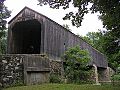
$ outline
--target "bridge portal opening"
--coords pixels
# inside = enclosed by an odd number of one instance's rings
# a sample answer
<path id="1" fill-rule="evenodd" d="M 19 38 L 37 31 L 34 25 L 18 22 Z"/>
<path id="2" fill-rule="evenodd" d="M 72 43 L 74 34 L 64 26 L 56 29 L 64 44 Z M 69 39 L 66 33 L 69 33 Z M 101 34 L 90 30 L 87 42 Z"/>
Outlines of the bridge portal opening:
<path id="1" fill-rule="evenodd" d="M 36 20 L 29 20 L 25 21 L 17 22 L 12 29 L 12 50 L 13 48 L 12 53 L 17 54 L 38 54 L 40 53 L 41 39 L 41 24 Z"/>

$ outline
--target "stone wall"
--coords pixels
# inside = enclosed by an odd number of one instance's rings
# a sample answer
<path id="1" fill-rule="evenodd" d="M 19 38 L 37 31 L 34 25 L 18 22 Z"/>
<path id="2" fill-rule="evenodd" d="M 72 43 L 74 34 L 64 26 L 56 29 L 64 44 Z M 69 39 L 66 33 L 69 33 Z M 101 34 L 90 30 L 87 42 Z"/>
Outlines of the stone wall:
<path id="1" fill-rule="evenodd" d="M 5 87 L 7 86 L 20 85 L 24 84 L 23 83 L 24 76 L 23 73 L 23 64 L 24 56 L 20 55 L 0 55 L 0 70 L 1 68 L 0 73 L 0 79 L 2 86 L 6 86 Z"/>
<path id="2" fill-rule="evenodd" d="M 53 60 L 50 60 L 50 63 L 51 73 L 61 75 L 63 75 L 64 70 L 63 69 L 63 62 L 59 60 L 60 61 L 55 60 L 57 61 Z"/>
<path id="3" fill-rule="evenodd" d="M 24 54 L 8 54 L 6 55 L 0 55 L 0 83 L 3 87 L 16 86 L 20 85 L 37 84 L 42 83 L 49 82 L 49 74 L 50 70 L 49 65 L 49 59 L 47 58 L 43 55 L 36 55 L 30 54 L 32 55 L 28 54 L 30 55 Z"/>
<path id="4" fill-rule="evenodd" d="M 8 54 L 6 55 L 0 55 L 0 85 L 5 86 L 3 87 L 13 86 L 33 84 L 37 84 L 42 83 L 49 82 L 49 77 L 50 71 L 53 74 L 59 74 L 57 75 L 63 76 L 64 75 L 63 62 L 62 62 L 59 60 L 49 60 L 46 56 L 42 55 L 32 55 L 16 54 Z M 98 72 L 98 78 L 100 82 L 103 81 L 109 81 L 109 68 L 106 69 L 98 68 L 98 71 L 95 72 Z M 96 80 L 95 74 L 93 75 L 91 75 L 91 78 L 94 80 Z M 93 74 L 94 72 L 95 71 L 93 67 Z"/>

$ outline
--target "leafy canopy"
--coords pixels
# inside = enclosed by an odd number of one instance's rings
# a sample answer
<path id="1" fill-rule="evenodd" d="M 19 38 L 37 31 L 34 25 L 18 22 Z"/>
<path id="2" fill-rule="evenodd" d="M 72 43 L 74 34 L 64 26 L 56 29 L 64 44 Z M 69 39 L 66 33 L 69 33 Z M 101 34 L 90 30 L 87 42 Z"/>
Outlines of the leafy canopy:
<path id="1" fill-rule="evenodd" d="M 84 40 L 90 44 L 95 48 L 101 52 L 104 53 L 103 47 L 104 41 L 104 34 L 100 29 L 99 32 L 89 32 L 85 35 L 87 36 L 82 37 Z"/>
<path id="2" fill-rule="evenodd" d="M 103 21 L 104 26 L 109 28 L 113 28 L 117 24 L 119 23 L 120 25 L 120 19 L 119 21 L 120 15 L 119 11 L 120 9 L 120 1 L 118 0 L 37 0 L 39 1 L 39 5 L 47 5 L 47 4 L 52 8 L 60 9 L 58 8 L 63 7 L 61 8 L 66 9 L 70 7 L 70 3 L 71 4 L 76 8 L 79 10 L 76 12 L 75 12 L 71 10 L 71 12 L 67 13 L 65 17 L 62 19 L 66 20 L 65 19 L 71 20 L 73 25 L 78 27 L 81 26 L 81 23 L 85 14 L 86 14 L 90 11 L 92 13 L 94 13 L 99 12 L 101 15 L 101 17 L 100 17 Z M 115 22 L 114 24 L 113 26 L 113 22 Z"/>
<path id="3" fill-rule="evenodd" d="M 119 42 L 120 44 L 119 40 L 115 40 L 115 37 L 117 36 L 113 36 L 113 35 L 110 30 L 108 33 L 108 31 L 104 32 L 100 31 L 98 32 L 90 32 L 86 35 L 87 36 L 81 37 L 95 48 L 105 54 L 106 54 L 107 58 L 108 58 L 109 66 L 114 69 L 118 69 L 116 68 L 119 67 L 120 63 L 120 51 Z"/>

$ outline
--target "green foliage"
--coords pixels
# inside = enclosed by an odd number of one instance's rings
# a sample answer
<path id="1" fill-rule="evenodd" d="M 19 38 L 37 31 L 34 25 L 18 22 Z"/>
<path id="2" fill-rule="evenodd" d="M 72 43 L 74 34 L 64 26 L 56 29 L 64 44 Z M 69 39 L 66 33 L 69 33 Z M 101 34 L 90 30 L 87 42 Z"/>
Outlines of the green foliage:
<path id="1" fill-rule="evenodd" d="M 82 37 L 84 40 L 90 44 L 95 48 L 101 52 L 104 53 L 103 47 L 102 47 L 104 43 L 104 37 L 103 39 L 104 33 L 103 35 L 102 31 L 99 30 L 99 32 L 89 32 L 85 35 L 87 36 Z"/>
<path id="2" fill-rule="evenodd" d="M 120 51 L 117 53 L 116 53 L 108 55 L 108 59 L 110 64 L 113 68 L 117 70 L 117 69 L 119 66 L 120 55 Z"/>
<path id="3" fill-rule="evenodd" d="M 78 27 L 81 26 L 81 23 L 83 19 L 84 15 L 90 11 L 92 12 L 90 13 L 94 13 L 98 12 L 101 13 L 101 18 L 103 22 L 104 26 L 106 26 L 112 28 L 113 24 L 115 27 L 115 25 L 120 23 L 119 18 L 120 16 L 119 11 L 120 7 L 120 3 L 119 0 L 38 0 L 40 5 L 45 5 L 50 4 L 48 5 L 52 8 L 60 9 L 58 8 L 63 7 L 63 9 L 65 9 L 69 8 L 71 3 L 72 3 L 73 6 L 79 10 L 76 12 L 75 12 L 71 10 L 71 12 L 67 13 L 65 17 L 62 19 L 66 19 L 71 20 L 73 25 Z M 89 4 L 90 4 L 91 4 L 90 6 Z M 89 6 L 88 8 L 88 4 Z"/>
<path id="4" fill-rule="evenodd" d="M 62 81 L 60 77 L 60 75 L 56 74 L 50 74 L 50 78 L 48 79 L 50 79 L 50 83 L 61 83 Z"/>
<path id="5" fill-rule="evenodd" d="M 9 86 L 7 87 L 13 86 L 11 87 L 19 86 L 23 86 L 24 84 L 23 80 L 17 80 L 14 82 Z"/>
<path id="6" fill-rule="evenodd" d="M 120 63 L 117 69 L 117 73 L 120 74 Z"/>
<path id="7" fill-rule="evenodd" d="M 5 31 L 4 31 L 6 28 L 6 23 L 7 23 L 6 19 L 10 17 L 10 12 L 4 4 L 4 2 L 0 2 L 0 40 L 2 36 L 5 35 Z"/>
<path id="8" fill-rule="evenodd" d="M 118 41 L 119 39 L 117 39 L 118 37 L 120 38 L 120 36 L 115 34 L 114 35 L 113 31 L 108 31 L 104 34 L 104 38 L 103 36 L 104 40 L 104 42 L 102 46 L 104 51 L 108 58 L 109 64 L 109 65 L 115 69 L 118 67 L 120 58 L 120 48 L 119 44 L 120 42 Z"/>
<path id="9" fill-rule="evenodd" d="M 116 75 L 113 75 L 111 79 L 111 80 L 115 80 L 120 81 L 120 74 Z"/>
<path id="10" fill-rule="evenodd" d="M 120 74 L 115 74 L 117 75 L 114 75 L 111 77 L 112 83 L 114 86 L 120 86 Z"/>
<path id="11" fill-rule="evenodd" d="M 4 4 L 4 1 L 6 0 L 2 0 L 0 3 L 0 53 L 5 53 L 6 43 L 6 38 L 5 40 L 6 34 L 6 23 L 7 23 L 6 19 L 10 17 L 10 13 L 11 13 Z"/>
<path id="12" fill-rule="evenodd" d="M 6 52 L 7 42 L 7 38 L 6 34 L 3 36 L 2 37 L 0 40 L 0 54 L 5 54 Z"/>
<path id="13" fill-rule="evenodd" d="M 81 50 L 77 45 L 76 47 L 70 48 L 65 52 L 64 59 L 65 64 L 64 65 L 65 77 L 68 81 L 68 83 L 79 83 L 83 81 L 88 81 L 89 79 L 90 71 L 89 71 L 87 66 L 89 61 L 91 60 L 89 59 L 91 59 L 87 50 Z"/>
<path id="14" fill-rule="evenodd" d="M 120 90 L 120 85 L 119 87 L 115 87 L 111 85 L 103 85 L 105 86 L 101 85 L 83 85 L 69 84 L 42 84 L 38 85 L 35 85 L 21 86 L 16 87 L 6 88 L 3 90 Z"/>
<path id="15" fill-rule="evenodd" d="M 108 58 L 109 66 L 112 68 L 116 69 L 118 67 L 120 58 L 120 49 L 118 45 L 120 43 L 115 41 L 117 40 L 115 38 L 116 36 L 111 35 L 111 31 L 108 32 L 108 31 L 105 32 L 104 30 L 104 33 L 101 31 L 98 32 L 89 32 L 85 37 L 84 35 L 83 39 L 93 46 L 95 48 L 101 52 L 105 54 L 106 54 L 106 55 Z"/>

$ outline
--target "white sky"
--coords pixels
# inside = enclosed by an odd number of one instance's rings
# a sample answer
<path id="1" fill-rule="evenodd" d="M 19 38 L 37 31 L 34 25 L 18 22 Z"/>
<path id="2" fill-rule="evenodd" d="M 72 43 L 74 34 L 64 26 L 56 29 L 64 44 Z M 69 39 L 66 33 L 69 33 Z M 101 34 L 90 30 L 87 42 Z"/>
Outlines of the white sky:
<path id="1" fill-rule="evenodd" d="M 58 23 L 62 25 L 64 24 L 68 24 L 73 33 L 78 34 L 83 36 L 89 32 L 95 32 L 99 30 L 97 29 L 101 29 L 103 30 L 102 26 L 102 22 L 100 20 L 99 21 L 97 15 L 99 14 L 88 14 L 84 16 L 85 19 L 83 20 L 82 25 L 80 28 L 77 28 L 72 26 L 70 21 L 66 21 L 61 19 L 65 16 L 65 14 L 68 12 L 72 10 L 73 11 L 77 10 L 72 7 L 70 9 L 66 10 L 60 9 L 61 10 L 51 9 L 50 10 L 49 6 L 41 6 L 37 5 L 38 3 L 38 1 L 36 0 L 6 0 L 5 3 L 5 4 L 8 8 L 8 9 L 12 11 L 11 16 L 8 20 L 8 21 L 12 19 L 16 14 L 26 6 L 44 15 Z"/>

